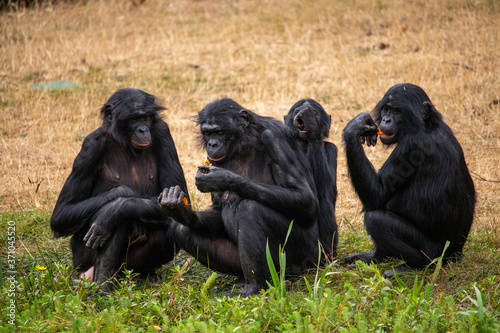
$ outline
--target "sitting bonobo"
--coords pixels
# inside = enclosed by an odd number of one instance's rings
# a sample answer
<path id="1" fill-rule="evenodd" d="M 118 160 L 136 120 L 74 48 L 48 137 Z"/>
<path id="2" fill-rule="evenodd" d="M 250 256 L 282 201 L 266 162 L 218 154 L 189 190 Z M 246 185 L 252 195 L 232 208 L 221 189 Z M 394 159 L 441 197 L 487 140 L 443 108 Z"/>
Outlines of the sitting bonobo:
<path id="1" fill-rule="evenodd" d="M 140 90 L 127 88 L 116 91 L 101 109 L 102 125 L 84 139 L 80 152 L 74 161 L 73 168 L 63 187 L 55 207 L 50 223 L 56 237 L 73 235 L 70 243 L 73 256 L 73 265 L 78 275 L 87 277 L 101 285 L 102 292 L 110 291 L 109 280 L 124 266 L 128 269 L 132 269 L 141 276 L 156 280 L 155 269 L 170 261 L 178 250 L 175 244 L 171 228 L 171 221 L 157 204 L 157 197 L 163 188 L 178 185 L 188 194 L 182 168 L 168 126 L 157 113 L 165 108 L 155 103 L 155 97 Z"/>
<path id="2" fill-rule="evenodd" d="M 443 121 L 441 114 L 437 111 L 424 91 L 420 87 L 406 83 L 396 85 L 389 89 L 374 110 L 375 122 L 368 113 L 362 113 L 348 123 L 343 133 L 350 177 L 353 185 L 364 207 L 364 223 L 367 231 L 375 243 L 375 252 L 349 254 L 342 262 L 348 263 L 359 259 L 366 262 L 395 258 L 404 260 L 406 264 L 384 272 L 389 278 L 396 272 L 425 267 L 442 254 L 448 240 L 450 243 L 444 254 L 444 263 L 459 260 L 473 221 L 476 198 L 474 185 L 465 162 L 463 151 L 452 131 Z M 377 173 L 365 154 L 361 144 L 375 145 L 377 140 L 377 124 L 380 129 L 380 139 L 384 145 L 397 145 L 387 160 Z"/>
<path id="3" fill-rule="evenodd" d="M 337 186 L 336 182 L 337 166 L 337 147 L 332 143 L 324 140 L 328 138 L 331 122 L 331 118 L 319 103 L 312 99 L 302 99 L 294 104 L 285 117 L 284 115 L 285 124 L 290 130 L 294 139 L 306 155 L 310 165 L 314 178 L 319 204 L 320 213 L 319 220 L 319 230 L 320 242 L 322 246 L 322 264 L 324 265 L 333 261 L 337 257 L 338 231 L 335 215 L 335 206 L 337 195 Z"/>
<path id="4" fill-rule="evenodd" d="M 211 165 L 200 165 L 196 178 L 196 186 L 202 192 L 212 192 L 212 209 L 195 213 L 190 206 L 183 203 L 184 193 L 180 187 L 166 188 L 158 199 L 165 212 L 179 222 L 175 228 L 176 242 L 185 250 L 209 267 L 222 272 L 245 277 L 245 288 L 228 296 L 240 295 L 245 296 L 257 294 L 262 289 L 268 288 L 266 282 L 270 277 L 266 256 L 266 245 L 268 241 L 274 264 L 278 267 L 278 247 L 283 245 L 291 222 L 293 226 L 285 248 L 288 273 L 298 274 L 314 266 L 318 259 L 318 223 L 319 209 L 313 178 L 305 156 L 287 133 L 283 124 L 273 119 L 260 116 L 242 107 L 232 100 L 226 98 L 209 103 L 197 116 L 201 132 L 201 140 L 206 150 Z"/>

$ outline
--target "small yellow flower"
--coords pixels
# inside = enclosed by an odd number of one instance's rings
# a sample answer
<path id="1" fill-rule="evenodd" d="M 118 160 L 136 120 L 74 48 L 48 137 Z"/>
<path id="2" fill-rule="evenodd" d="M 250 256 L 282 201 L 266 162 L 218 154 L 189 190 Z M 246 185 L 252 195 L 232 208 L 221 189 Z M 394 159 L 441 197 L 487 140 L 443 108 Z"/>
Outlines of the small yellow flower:
<path id="1" fill-rule="evenodd" d="M 46 270 L 47 268 L 48 267 L 40 266 L 38 263 L 36 266 L 36 269 L 41 270 Z"/>

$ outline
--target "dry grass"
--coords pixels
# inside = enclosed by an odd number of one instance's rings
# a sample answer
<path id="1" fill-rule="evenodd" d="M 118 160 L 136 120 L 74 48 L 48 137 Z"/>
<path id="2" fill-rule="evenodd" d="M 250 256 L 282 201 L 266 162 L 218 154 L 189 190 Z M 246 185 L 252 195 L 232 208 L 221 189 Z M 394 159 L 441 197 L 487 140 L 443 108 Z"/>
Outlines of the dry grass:
<path id="1" fill-rule="evenodd" d="M 306 97 L 317 99 L 332 116 L 331 141 L 341 147 L 341 132 L 348 121 L 360 112 L 369 111 L 393 83 L 412 82 L 424 88 L 455 133 L 463 147 L 470 170 L 487 179 L 500 181 L 500 120 L 498 116 L 500 93 L 500 3 L 496 1 L 383 1 L 297 1 L 259 0 L 239 1 L 171 1 L 149 0 L 138 7 L 130 1 L 88 1 L 71 4 L 43 5 L 38 8 L 0 14 L 0 210 L 14 212 L 29 210 L 51 210 L 81 144 L 81 139 L 99 125 L 98 109 L 116 89 L 127 87 L 136 87 L 161 97 L 168 110 L 163 115 L 171 128 L 191 193 L 199 209 L 206 207 L 210 199 L 195 190 L 194 179 L 197 164 L 206 157 L 195 141 L 197 129 L 190 118 L 207 103 L 216 98 L 228 96 L 254 111 L 280 119 L 297 100 Z M 479 199 L 475 223 L 475 228 L 494 228 L 499 226 L 500 184 L 475 179 Z M 361 224 L 360 204 L 347 179 L 344 154 L 342 150 L 339 155 L 337 219 L 345 215 L 355 224 Z M 59 80 L 77 81 L 87 86 L 73 90 L 57 91 L 29 89 L 30 85 Z M 390 152 L 379 146 L 367 150 L 371 159 L 378 168 Z"/>

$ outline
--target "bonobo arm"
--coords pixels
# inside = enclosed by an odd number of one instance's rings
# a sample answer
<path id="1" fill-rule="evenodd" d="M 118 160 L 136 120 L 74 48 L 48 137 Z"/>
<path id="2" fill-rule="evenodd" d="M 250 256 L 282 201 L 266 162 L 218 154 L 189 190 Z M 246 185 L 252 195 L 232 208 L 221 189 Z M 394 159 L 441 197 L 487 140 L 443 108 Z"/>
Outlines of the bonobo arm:
<path id="1" fill-rule="evenodd" d="M 97 212 L 93 218 L 91 226 L 84 238 L 87 247 L 94 249 L 104 245 L 107 240 L 118 226 L 125 221 L 138 221 L 146 225 L 155 226 L 163 226 L 168 224 L 165 214 L 157 204 L 155 198 L 129 198 L 121 197 L 105 205 Z"/>
<path id="2" fill-rule="evenodd" d="M 218 206 L 213 207 L 213 209 L 199 212 L 194 212 L 189 204 L 185 204 L 184 199 L 186 195 L 179 186 L 174 186 L 176 187 L 165 188 L 158 198 L 158 203 L 166 214 L 182 224 L 185 225 L 194 230 L 204 231 L 209 235 L 214 235 L 218 234 L 223 226 L 221 211 Z"/>
<path id="3" fill-rule="evenodd" d="M 352 183 L 363 205 L 366 210 L 371 210 L 379 208 L 387 203 L 387 202 L 393 195 L 384 178 L 376 171 L 371 163 L 366 156 L 362 144 L 366 142 L 368 146 L 375 146 L 377 139 L 377 127 L 371 116 L 367 113 L 361 113 L 349 122 L 343 131 L 348 169 Z"/>
<path id="4" fill-rule="evenodd" d="M 157 158 L 159 163 L 158 170 L 159 182 L 162 189 L 178 185 L 185 194 L 188 200 L 190 200 L 183 170 L 179 160 L 175 145 L 170 133 L 168 125 L 162 120 L 155 125 L 157 138 L 156 138 L 156 151 L 155 155 Z"/>
<path id="5" fill-rule="evenodd" d="M 103 134 L 101 128 L 88 135 L 83 142 L 81 150 L 75 159 L 72 171 L 65 183 L 62 189 L 51 218 L 51 227 L 54 232 L 56 237 L 67 236 L 74 234 L 79 231 L 89 223 L 91 218 L 101 207 L 117 198 L 122 197 L 134 196 L 137 194 L 133 190 L 126 186 L 121 186 L 95 196 L 91 197 L 92 191 L 98 176 L 97 172 L 97 168 L 102 151 Z"/>
<path id="6" fill-rule="evenodd" d="M 333 186 L 333 197 L 335 201 L 337 197 L 337 158 L 338 150 L 335 144 L 328 142 L 324 142 L 324 147 L 326 156 L 327 164 L 327 168 L 331 178 L 331 184 L 323 184 L 323 186 Z M 322 180 L 317 180 L 320 181 Z"/>
<path id="7" fill-rule="evenodd" d="M 295 180 L 296 185 L 285 187 L 277 185 L 270 185 L 256 181 L 252 179 L 243 177 L 231 171 L 213 166 L 200 166 L 196 178 L 196 185 L 201 192 L 205 192 L 224 191 L 229 190 L 238 194 L 241 198 L 254 200 L 267 206 L 289 217 L 294 220 L 299 224 L 306 225 L 314 222 L 318 213 L 318 202 L 316 196 L 305 180 Z M 282 177 L 289 176 L 278 166 L 273 164 L 274 173 L 283 173 Z M 200 171 L 206 169 L 207 173 Z"/>
<path id="8" fill-rule="evenodd" d="M 199 166 L 195 184 L 201 192 L 223 192 L 229 190 L 238 194 L 241 198 L 254 200 L 271 208 L 294 220 L 299 224 L 305 226 L 316 222 L 319 210 L 318 199 L 310 184 L 305 172 L 311 170 L 305 165 L 301 164 L 298 151 L 293 150 L 280 138 L 273 135 L 269 129 L 262 133 L 262 139 L 266 144 L 266 150 L 258 153 L 267 154 L 271 176 L 276 185 L 271 185 L 252 179 L 243 177 L 229 170 L 213 166 Z M 303 162 L 307 163 L 304 157 Z"/>

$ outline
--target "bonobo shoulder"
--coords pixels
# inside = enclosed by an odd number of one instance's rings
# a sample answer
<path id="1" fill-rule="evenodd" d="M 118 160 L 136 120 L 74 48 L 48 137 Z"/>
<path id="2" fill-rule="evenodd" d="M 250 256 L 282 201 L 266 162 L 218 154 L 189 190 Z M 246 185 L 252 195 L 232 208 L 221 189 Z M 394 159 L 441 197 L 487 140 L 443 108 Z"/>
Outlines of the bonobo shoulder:
<path id="1" fill-rule="evenodd" d="M 103 140 L 105 140 L 106 135 L 105 131 L 103 131 L 102 127 L 99 127 L 99 128 L 95 130 L 85 137 L 82 143 L 82 147 L 81 150 L 83 151 L 95 149 L 97 147 L 103 144 Z"/>
<path id="2" fill-rule="evenodd" d="M 85 172 L 88 172 L 88 168 L 92 168 L 99 159 L 105 144 L 104 145 L 106 138 L 105 133 L 100 127 L 98 129 L 90 133 L 83 141 L 81 149 L 74 161 L 73 169 L 79 169 L 83 168 Z"/>

